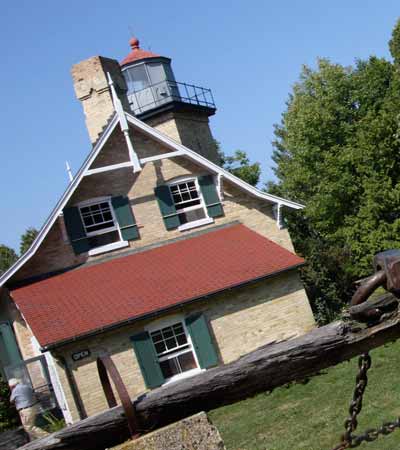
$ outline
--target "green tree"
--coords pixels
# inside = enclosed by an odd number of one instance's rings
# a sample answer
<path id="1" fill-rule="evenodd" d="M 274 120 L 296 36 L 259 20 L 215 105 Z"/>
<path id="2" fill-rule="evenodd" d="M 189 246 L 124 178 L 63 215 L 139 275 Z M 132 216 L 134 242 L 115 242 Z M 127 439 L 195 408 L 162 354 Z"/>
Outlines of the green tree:
<path id="1" fill-rule="evenodd" d="M 353 280 L 370 274 L 372 256 L 379 251 L 399 246 L 400 236 L 400 71 L 396 69 L 400 54 L 400 23 L 395 27 L 390 45 L 394 63 L 373 56 L 364 61 L 358 60 L 353 67 L 344 67 L 324 59 L 319 60 L 315 70 L 303 66 L 299 81 L 295 84 L 280 124 L 275 127 L 274 158 L 278 182 L 269 184 L 270 191 L 306 204 L 302 214 L 291 214 L 287 219 L 296 250 L 307 258 L 308 264 L 302 274 L 314 308 L 319 314 L 322 321 L 331 319 L 349 299 Z"/>
<path id="2" fill-rule="evenodd" d="M 240 150 L 236 150 L 232 156 L 227 155 L 221 150 L 219 141 L 214 141 L 221 160 L 221 166 L 228 171 L 239 178 L 251 185 L 256 186 L 259 182 L 261 171 L 260 163 L 256 162 L 256 163 L 251 164 L 246 152 Z"/>
<path id="3" fill-rule="evenodd" d="M 6 271 L 18 258 L 18 257 L 14 250 L 11 248 L 4 245 L 0 244 L 0 275 Z"/>
<path id="4" fill-rule="evenodd" d="M 20 255 L 23 255 L 29 248 L 36 237 L 38 233 L 38 230 L 32 227 L 29 227 L 21 237 L 20 244 Z"/>

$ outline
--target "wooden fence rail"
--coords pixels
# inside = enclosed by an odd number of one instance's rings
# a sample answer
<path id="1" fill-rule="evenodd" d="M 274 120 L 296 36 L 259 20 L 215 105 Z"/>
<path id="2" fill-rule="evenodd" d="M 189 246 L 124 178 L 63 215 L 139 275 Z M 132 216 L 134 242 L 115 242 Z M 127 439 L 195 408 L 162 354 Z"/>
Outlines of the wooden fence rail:
<path id="1" fill-rule="evenodd" d="M 134 400 L 136 410 L 143 431 L 149 431 L 201 411 L 206 411 L 242 400 L 258 393 L 268 391 L 291 382 L 301 380 L 329 367 L 384 344 L 400 338 L 400 314 L 398 310 L 398 300 L 389 294 L 375 301 L 373 305 L 369 302 L 356 307 L 366 309 L 382 306 L 392 311 L 383 321 L 375 325 L 367 327 L 352 321 L 339 321 L 316 329 L 305 335 L 286 341 L 268 344 L 242 357 L 235 362 L 211 369 L 185 380 L 156 389 Z M 103 449 L 126 440 L 129 435 L 122 408 L 119 406 L 76 423 L 67 428 L 21 447 L 21 450 L 86 450 Z"/>

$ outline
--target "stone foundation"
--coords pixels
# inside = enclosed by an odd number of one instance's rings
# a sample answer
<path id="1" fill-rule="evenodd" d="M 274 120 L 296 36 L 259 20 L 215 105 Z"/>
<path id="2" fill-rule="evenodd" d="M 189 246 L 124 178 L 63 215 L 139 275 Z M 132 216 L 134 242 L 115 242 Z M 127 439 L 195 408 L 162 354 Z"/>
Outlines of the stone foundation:
<path id="1" fill-rule="evenodd" d="M 202 412 L 195 415 L 145 435 L 136 440 L 127 442 L 108 450 L 204 450 L 227 450 L 217 429 L 209 420 L 206 413 Z"/>

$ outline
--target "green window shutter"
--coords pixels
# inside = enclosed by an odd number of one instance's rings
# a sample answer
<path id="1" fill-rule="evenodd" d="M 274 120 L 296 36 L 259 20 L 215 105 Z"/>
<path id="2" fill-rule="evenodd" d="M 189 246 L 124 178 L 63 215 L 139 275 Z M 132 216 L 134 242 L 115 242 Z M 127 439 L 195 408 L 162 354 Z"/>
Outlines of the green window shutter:
<path id="1" fill-rule="evenodd" d="M 135 219 L 131 208 L 129 202 L 129 198 L 124 196 L 112 197 L 111 201 L 121 232 L 122 238 L 125 240 L 133 240 L 139 238 L 139 234 Z"/>
<path id="2" fill-rule="evenodd" d="M 130 338 L 133 344 L 134 351 L 146 385 L 149 388 L 154 388 L 164 384 L 164 379 L 151 338 L 148 332 L 142 332 L 135 335 Z"/>
<path id="3" fill-rule="evenodd" d="M 203 314 L 199 313 L 186 318 L 185 322 L 191 338 L 201 368 L 208 368 L 218 364 L 218 356 L 211 336 L 208 327 L 206 320 Z"/>
<path id="4" fill-rule="evenodd" d="M 219 197 L 217 191 L 214 181 L 214 177 L 212 175 L 198 176 L 198 180 L 203 197 L 207 208 L 208 214 L 211 217 L 218 217 L 224 215 L 223 210 L 221 202 Z"/>
<path id="5" fill-rule="evenodd" d="M 165 225 L 168 230 L 176 228 L 180 225 L 179 217 L 175 208 L 173 199 L 168 185 L 160 185 L 162 186 L 157 186 L 154 190 Z"/>
<path id="6" fill-rule="evenodd" d="M 10 323 L 0 323 L 0 338 L 7 354 L 7 359 L 8 364 L 15 364 L 21 361 L 21 358 L 17 343 L 12 329 Z"/>
<path id="7" fill-rule="evenodd" d="M 72 246 L 74 250 L 75 254 L 87 252 L 90 248 L 89 242 L 86 236 L 85 230 L 80 215 L 79 208 L 75 207 L 68 207 L 63 210 L 65 226 Z"/>

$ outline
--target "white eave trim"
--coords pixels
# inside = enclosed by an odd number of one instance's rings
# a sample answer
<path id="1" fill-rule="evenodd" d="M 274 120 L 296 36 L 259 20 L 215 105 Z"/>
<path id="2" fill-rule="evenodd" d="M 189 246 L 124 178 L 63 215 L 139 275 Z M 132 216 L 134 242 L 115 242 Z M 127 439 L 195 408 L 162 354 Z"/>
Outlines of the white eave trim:
<path id="1" fill-rule="evenodd" d="M 264 199 L 276 204 L 284 205 L 293 209 L 303 209 L 304 205 L 269 194 L 258 189 L 250 185 L 214 163 L 202 156 L 170 138 L 166 135 L 153 128 L 126 112 L 126 115 L 128 122 L 145 133 L 150 135 L 155 139 L 168 147 L 174 152 L 169 156 L 179 156 L 174 153 L 176 152 L 180 152 L 182 156 L 186 156 L 196 162 L 207 168 L 211 171 L 221 176 L 242 188 L 244 190 L 256 197 Z"/>

